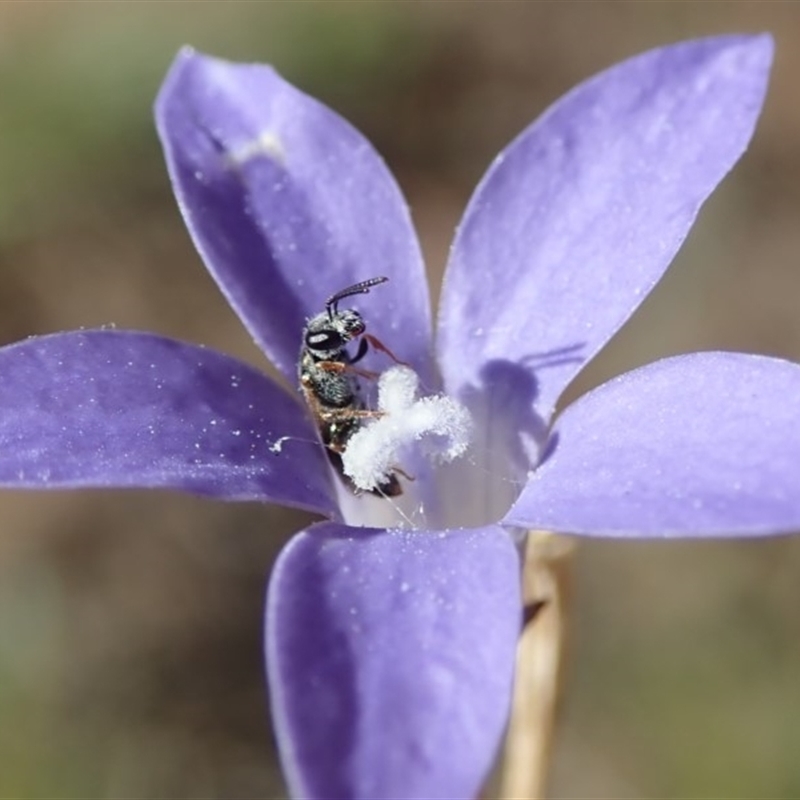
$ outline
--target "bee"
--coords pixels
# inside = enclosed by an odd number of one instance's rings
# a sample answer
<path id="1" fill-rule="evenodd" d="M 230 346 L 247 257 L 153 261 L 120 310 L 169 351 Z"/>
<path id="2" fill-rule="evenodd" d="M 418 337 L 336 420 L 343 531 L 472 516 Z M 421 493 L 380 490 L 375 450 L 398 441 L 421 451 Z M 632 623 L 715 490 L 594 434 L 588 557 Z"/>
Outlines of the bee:
<path id="1" fill-rule="evenodd" d="M 397 363 L 401 363 L 381 341 L 366 332 L 366 324 L 357 310 L 338 308 L 339 301 L 354 295 L 368 293 L 372 287 L 389 281 L 387 277 L 376 277 L 355 284 L 334 294 L 327 299 L 324 311 L 309 319 L 303 331 L 303 340 L 298 363 L 299 383 L 331 462 L 343 479 L 349 482 L 343 471 L 341 454 L 345 452 L 349 441 L 367 419 L 381 416 L 382 412 L 366 408 L 360 393 L 358 377 L 377 379 L 377 374 L 353 366 L 367 355 L 370 346 L 385 353 Z M 404 492 L 396 475 L 392 474 L 390 478 L 375 488 L 372 492 L 380 496 L 395 497 Z M 360 340 L 355 354 L 351 355 L 347 348 L 356 339 Z"/>

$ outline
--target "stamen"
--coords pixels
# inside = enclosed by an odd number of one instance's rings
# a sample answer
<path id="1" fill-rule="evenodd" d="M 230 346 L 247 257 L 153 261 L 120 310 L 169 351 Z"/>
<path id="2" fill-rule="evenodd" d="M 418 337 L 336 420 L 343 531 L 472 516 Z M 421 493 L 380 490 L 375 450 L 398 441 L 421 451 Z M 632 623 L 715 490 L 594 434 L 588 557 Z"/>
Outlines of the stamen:
<path id="1" fill-rule="evenodd" d="M 361 491 L 371 491 L 389 479 L 395 467 L 401 466 L 401 451 L 414 443 L 419 442 L 425 455 L 433 461 L 448 462 L 464 454 L 469 444 L 473 427 L 470 415 L 462 405 L 450 397 L 439 395 L 417 398 L 419 379 L 415 372 L 406 366 L 395 366 L 381 374 L 378 384 L 378 409 L 383 415 L 367 423 L 351 437 L 342 456 L 344 472 Z"/>

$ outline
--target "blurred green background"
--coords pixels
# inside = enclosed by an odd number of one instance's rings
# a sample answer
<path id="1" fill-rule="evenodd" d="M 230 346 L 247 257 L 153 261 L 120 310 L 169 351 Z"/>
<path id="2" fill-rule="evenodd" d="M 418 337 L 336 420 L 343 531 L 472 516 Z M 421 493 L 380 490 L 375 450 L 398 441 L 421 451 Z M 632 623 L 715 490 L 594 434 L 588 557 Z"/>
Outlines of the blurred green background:
<path id="1" fill-rule="evenodd" d="M 751 150 L 706 209 L 668 276 L 624 331 L 571 390 L 572 396 L 621 371 L 670 353 L 723 347 L 800 358 L 800 5 L 792 2 L 594 2 L 0 3 L 0 344 L 36 333 L 113 323 L 205 343 L 262 365 L 261 358 L 205 273 L 186 235 L 171 195 L 151 119 L 151 101 L 177 48 L 185 43 L 230 59 L 271 61 L 290 79 L 344 114 L 370 137 L 395 171 L 410 201 L 437 291 L 452 231 L 475 183 L 496 151 L 561 93 L 600 68 L 653 46 L 710 33 L 770 30 L 778 47 L 771 93 Z M 226 505 L 164 492 L 0 493 L 0 797 L 110 798 L 283 797 L 268 720 L 260 651 L 264 582 L 278 548 L 308 517 L 254 505 Z M 586 542 L 579 551 L 571 659 L 551 791 L 556 798 L 800 797 L 800 538 L 756 542 L 684 543 Z"/>

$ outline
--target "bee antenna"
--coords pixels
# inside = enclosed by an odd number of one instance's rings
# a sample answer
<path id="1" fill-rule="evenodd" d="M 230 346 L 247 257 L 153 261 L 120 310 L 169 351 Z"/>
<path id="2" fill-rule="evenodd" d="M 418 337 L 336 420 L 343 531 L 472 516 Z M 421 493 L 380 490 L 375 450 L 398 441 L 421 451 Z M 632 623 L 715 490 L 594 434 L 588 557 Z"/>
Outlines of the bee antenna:
<path id="1" fill-rule="evenodd" d="M 365 280 L 355 284 L 334 294 L 327 299 L 325 306 L 331 319 L 334 313 L 338 312 L 338 302 L 346 297 L 358 294 L 367 294 L 372 287 L 389 281 L 388 277 L 382 276 Z"/>

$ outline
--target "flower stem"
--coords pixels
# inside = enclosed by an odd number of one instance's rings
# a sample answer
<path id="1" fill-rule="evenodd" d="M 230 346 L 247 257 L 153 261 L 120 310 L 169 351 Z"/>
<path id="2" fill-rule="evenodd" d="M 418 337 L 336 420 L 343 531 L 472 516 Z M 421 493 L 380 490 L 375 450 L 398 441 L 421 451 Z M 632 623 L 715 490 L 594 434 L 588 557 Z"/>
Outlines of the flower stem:
<path id="1" fill-rule="evenodd" d="M 553 738 L 553 731 L 561 679 L 566 636 L 567 604 L 571 562 L 574 544 L 572 539 L 540 531 L 532 531 L 527 538 L 523 569 L 523 597 L 528 621 L 522 633 L 518 647 L 516 676 L 511 715 L 504 752 L 498 800 L 533 800 L 544 797 Z"/>

